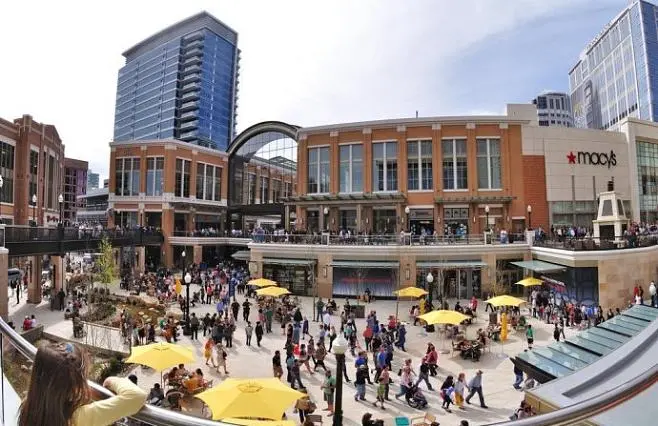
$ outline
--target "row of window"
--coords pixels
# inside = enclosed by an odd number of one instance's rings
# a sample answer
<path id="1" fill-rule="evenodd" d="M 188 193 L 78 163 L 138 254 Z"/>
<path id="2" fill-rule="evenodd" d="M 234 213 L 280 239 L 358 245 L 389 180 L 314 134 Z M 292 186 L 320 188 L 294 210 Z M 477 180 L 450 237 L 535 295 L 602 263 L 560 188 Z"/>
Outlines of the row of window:
<path id="1" fill-rule="evenodd" d="M 262 205 L 271 202 L 275 203 L 279 202 L 282 197 L 288 197 L 292 196 L 292 182 L 284 182 L 283 185 L 281 179 L 272 179 L 265 176 L 260 176 L 260 197 L 259 201 Z M 257 204 L 257 186 L 256 188 L 257 177 L 255 173 L 246 173 L 246 181 L 243 186 L 246 192 L 243 199 L 247 200 L 248 204 Z M 270 182 L 272 187 L 270 192 Z"/>
<path id="2" fill-rule="evenodd" d="M 468 167 L 466 139 L 445 139 L 441 141 L 444 190 L 468 190 Z M 432 140 L 407 141 L 407 190 L 433 190 Z M 373 142 L 372 167 L 373 192 L 398 191 L 398 142 Z M 494 138 L 477 138 L 476 146 L 478 189 L 495 190 L 502 188 L 500 139 Z M 339 189 L 341 193 L 363 192 L 363 144 L 340 145 L 339 154 Z M 308 193 L 330 193 L 330 160 L 329 147 L 317 147 L 308 149 Z"/>

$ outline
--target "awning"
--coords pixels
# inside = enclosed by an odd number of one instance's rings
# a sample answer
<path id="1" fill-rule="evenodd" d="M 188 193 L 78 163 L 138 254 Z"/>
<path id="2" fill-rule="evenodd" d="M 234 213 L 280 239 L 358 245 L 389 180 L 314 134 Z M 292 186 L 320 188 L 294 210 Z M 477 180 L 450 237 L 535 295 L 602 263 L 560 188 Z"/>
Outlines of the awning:
<path id="1" fill-rule="evenodd" d="M 251 256 L 250 255 L 250 251 L 248 250 L 242 250 L 235 253 L 231 256 L 233 259 L 245 261 L 250 261 Z"/>
<path id="2" fill-rule="evenodd" d="M 455 261 L 418 261 L 416 264 L 417 268 L 451 269 L 480 268 L 484 268 L 488 266 L 485 262 L 473 260 L 459 260 Z"/>
<path id="3" fill-rule="evenodd" d="M 262 262 L 265 264 L 288 265 L 297 266 L 312 266 L 316 262 L 315 260 L 299 259 L 277 258 L 263 258 Z"/>
<path id="4" fill-rule="evenodd" d="M 383 261 L 369 261 L 347 260 L 335 260 L 329 265 L 333 267 L 350 268 L 375 269 L 380 269 L 399 268 L 399 262 Z"/>
<path id="5" fill-rule="evenodd" d="M 545 273 L 556 272 L 566 270 L 565 266 L 558 265 L 546 262 L 535 260 L 530 261 L 525 261 L 509 262 L 516 266 L 536 272 L 541 273 Z"/>

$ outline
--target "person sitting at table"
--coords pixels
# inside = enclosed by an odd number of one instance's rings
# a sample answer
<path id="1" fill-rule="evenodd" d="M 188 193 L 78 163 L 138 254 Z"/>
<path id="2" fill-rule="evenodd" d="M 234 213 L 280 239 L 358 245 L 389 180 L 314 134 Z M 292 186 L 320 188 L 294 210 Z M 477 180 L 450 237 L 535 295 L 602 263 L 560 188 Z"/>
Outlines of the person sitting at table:
<path id="1" fill-rule="evenodd" d="M 178 365 L 178 368 L 177 373 L 179 378 L 180 378 L 191 375 L 190 374 L 185 368 L 183 363 L 182 365 L 182 363 Z"/>
<path id="2" fill-rule="evenodd" d="M 463 313 L 463 309 L 461 305 L 460 304 L 459 300 L 455 303 L 454 310 L 458 312 Z"/>
<path id="3" fill-rule="evenodd" d="M 471 317 L 463 322 L 467 324 L 472 324 L 472 322 L 473 312 L 470 307 L 466 307 L 464 310 L 464 314 Z"/>
<path id="4" fill-rule="evenodd" d="M 486 344 L 487 338 L 486 334 L 482 328 L 479 328 L 477 332 L 477 341 L 483 346 L 487 345 Z"/>
<path id="5" fill-rule="evenodd" d="M 165 378 L 165 383 L 172 387 L 178 385 L 180 380 L 178 371 L 178 367 L 173 367 L 167 374 Z"/>
<path id="6" fill-rule="evenodd" d="M 155 405 L 157 406 L 161 405 L 163 400 L 165 396 L 163 391 L 159 383 L 155 383 L 153 387 L 151 389 L 148 396 L 147 400 L 151 405 Z"/>

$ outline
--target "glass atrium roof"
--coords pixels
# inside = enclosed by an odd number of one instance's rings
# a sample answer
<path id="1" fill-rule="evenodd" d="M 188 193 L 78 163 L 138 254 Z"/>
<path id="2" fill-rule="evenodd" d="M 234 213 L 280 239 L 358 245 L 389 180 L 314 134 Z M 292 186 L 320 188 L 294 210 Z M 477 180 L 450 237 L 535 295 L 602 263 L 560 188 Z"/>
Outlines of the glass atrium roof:
<path id="1" fill-rule="evenodd" d="M 658 316 L 658 309 L 643 305 L 635 305 L 613 318 L 580 333 L 561 342 L 555 342 L 545 347 L 540 347 L 518 354 L 515 360 L 530 367 L 530 371 L 537 371 L 539 377 L 558 378 L 570 374 L 598 360 L 614 351 L 650 325 Z"/>

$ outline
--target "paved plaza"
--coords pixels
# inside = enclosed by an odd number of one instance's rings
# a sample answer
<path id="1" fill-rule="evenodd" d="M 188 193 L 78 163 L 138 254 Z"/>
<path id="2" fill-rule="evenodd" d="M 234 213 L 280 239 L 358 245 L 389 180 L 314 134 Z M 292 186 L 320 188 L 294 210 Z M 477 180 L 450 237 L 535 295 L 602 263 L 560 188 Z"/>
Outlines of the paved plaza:
<path id="1" fill-rule="evenodd" d="M 460 419 L 466 419 L 473 425 L 506 420 L 523 398 L 523 393 L 513 388 L 513 366 L 507 355 L 512 356 L 526 348 L 524 333 L 511 331 L 503 347 L 495 341 L 483 354 L 479 362 L 464 360 L 456 353 L 440 353 L 439 358 L 439 377 L 429 379 L 436 391 L 428 392 L 421 386 L 429 402 L 429 412 L 437 416 L 442 425 L 458 425 Z M 393 397 L 398 389 L 399 378 L 395 375 L 404 358 L 411 358 L 413 367 L 417 372 L 428 342 L 433 342 L 439 350 L 451 348 L 451 341 L 445 341 L 436 333 L 427 334 L 422 327 L 408 325 L 406 354 L 397 349 L 394 354 L 392 377 L 396 383 L 391 386 L 391 401 L 384 410 L 372 406 L 375 396 L 375 387 L 367 385 L 366 402 L 356 402 L 353 398 L 356 389 L 353 384 L 345 384 L 343 392 L 344 425 L 359 425 L 364 412 L 370 411 L 390 425 L 395 416 L 422 416 L 425 412 L 410 408 L 402 398 L 396 401 Z M 276 323 L 271 334 L 265 334 L 261 348 L 255 346 L 255 338 L 251 347 L 245 345 L 244 323 L 240 312 L 232 348 L 227 348 L 229 377 L 240 378 L 272 377 L 271 359 L 275 350 L 283 350 L 285 339 Z M 478 369 L 484 370 L 483 387 L 487 409 L 480 408 L 476 395 L 466 410 L 454 409 L 451 414 L 441 409 L 441 400 L 437 391 L 445 377 L 449 374 L 456 378 L 460 372 L 465 372 L 468 381 Z M 10 315 L 19 328 L 21 319 L 26 315 L 36 314 L 39 323 L 44 325 L 46 332 L 70 338 L 72 334 L 70 321 L 64 320 L 61 312 L 51 311 L 47 300 L 38 305 L 16 304 L 15 297 L 10 303 Z M 200 331 L 198 341 L 192 341 L 186 336 L 181 336 L 179 343 L 194 348 L 198 361 L 195 365 L 185 365 L 189 369 L 202 368 L 206 379 L 213 379 L 215 385 L 227 376 L 204 364 L 203 357 L 203 345 L 205 341 Z M 303 369 L 301 379 L 319 408 L 315 414 L 323 414 L 326 425 L 331 421 L 321 409 L 325 407 L 320 387 L 324 376 L 322 370 L 312 375 Z M 552 339 L 552 326 L 530 319 L 535 330 L 535 346 L 547 345 Z M 137 365 L 132 371 L 138 376 L 140 386 L 147 390 L 155 383 L 160 381 L 160 374 Z M 380 321 L 395 313 L 396 301 L 377 301 L 367 305 L 366 311 L 375 310 Z M 476 329 L 486 326 L 484 304 L 479 303 L 479 315 L 475 323 L 467 328 L 467 338 L 475 338 Z M 184 402 L 184 409 L 193 415 L 202 415 L 199 400 L 192 398 Z M 201 317 L 207 312 L 214 313 L 215 305 L 198 305 L 191 310 Z M 355 377 L 354 359 L 348 352 L 346 361 L 348 376 L 352 381 Z M 313 298 L 302 298 L 303 314 L 311 318 Z M 407 320 L 409 308 L 413 302 L 401 301 L 399 308 L 401 320 Z M 335 372 L 336 363 L 334 355 L 329 354 L 324 362 Z M 365 326 L 365 319 L 357 319 L 359 337 Z M 257 310 L 252 307 L 250 318 L 255 325 Z M 287 413 L 289 418 L 299 420 L 291 408 Z M 319 324 L 311 322 L 311 330 L 314 335 Z M 333 316 L 333 323 L 339 327 L 340 321 L 338 316 Z M 568 337 L 576 332 L 568 328 L 565 332 Z M 244 300 L 244 296 L 238 296 L 239 303 Z M 117 286 L 114 291 L 121 293 Z"/>

